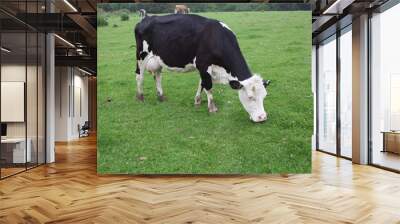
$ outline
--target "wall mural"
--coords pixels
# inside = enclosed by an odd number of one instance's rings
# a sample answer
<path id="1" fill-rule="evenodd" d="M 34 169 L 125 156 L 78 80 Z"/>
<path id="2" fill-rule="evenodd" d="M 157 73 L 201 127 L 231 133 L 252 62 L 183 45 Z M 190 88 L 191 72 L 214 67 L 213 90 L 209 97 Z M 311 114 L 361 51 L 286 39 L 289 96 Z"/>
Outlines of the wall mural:
<path id="1" fill-rule="evenodd" d="M 293 8 L 279 11 L 269 4 L 195 4 L 179 5 L 179 11 L 174 4 L 111 4 L 98 4 L 98 173 L 103 174 L 117 173 L 144 174 L 250 174 L 273 173 L 311 173 L 311 138 L 313 130 L 313 96 L 311 88 L 311 11 Z"/>

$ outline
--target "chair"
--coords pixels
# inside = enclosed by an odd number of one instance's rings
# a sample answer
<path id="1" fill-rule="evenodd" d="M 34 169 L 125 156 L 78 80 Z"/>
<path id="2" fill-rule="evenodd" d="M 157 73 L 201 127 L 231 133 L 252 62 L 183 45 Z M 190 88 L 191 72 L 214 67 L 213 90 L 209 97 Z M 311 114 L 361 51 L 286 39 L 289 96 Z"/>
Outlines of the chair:
<path id="1" fill-rule="evenodd" d="M 85 121 L 84 125 L 80 127 L 80 125 L 78 125 L 79 134 L 79 138 L 83 137 L 87 137 L 89 134 L 90 124 L 89 126 L 89 121 Z"/>

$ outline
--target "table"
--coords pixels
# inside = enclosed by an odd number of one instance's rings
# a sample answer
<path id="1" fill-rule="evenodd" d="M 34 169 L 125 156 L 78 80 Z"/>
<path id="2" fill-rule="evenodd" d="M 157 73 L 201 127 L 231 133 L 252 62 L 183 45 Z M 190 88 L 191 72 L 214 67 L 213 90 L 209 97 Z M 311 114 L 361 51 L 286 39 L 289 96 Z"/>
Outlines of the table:
<path id="1" fill-rule="evenodd" d="M 390 152 L 398 154 L 400 154 L 400 131 L 384 131 L 380 133 L 383 133 L 383 148 L 382 152 Z"/>
<path id="2" fill-rule="evenodd" d="M 6 139 L 1 139 L 2 148 L 2 157 L 5 158 L 3 154 L 9 154 L 9 152 L 13 155 L 8 157 L 10 158 L 6 158 L 7 162 L 14 163 L 22 163 L 31 162 L 31 148 L 32 142 L 30 138 L 24 139 L 26 138 L 4 138 Z M 25 146 L 26 142 L 28 143 L 26 148 L 28 149 L 25 152 Z M 13 148 L 8 148 L 13 145 Z"/>

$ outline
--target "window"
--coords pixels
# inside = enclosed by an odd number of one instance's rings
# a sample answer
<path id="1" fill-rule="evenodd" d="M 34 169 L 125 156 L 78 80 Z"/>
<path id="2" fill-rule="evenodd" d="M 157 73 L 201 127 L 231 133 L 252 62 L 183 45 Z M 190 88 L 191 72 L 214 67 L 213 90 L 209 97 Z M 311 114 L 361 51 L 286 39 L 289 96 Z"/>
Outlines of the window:
<path id="1" fill-rule="evenodd" d="M 371 109 L 370 113 L 371 123 L 371 135 L 372 145 L 370 157 L 373 164 L 397 170 L 400 170 L 400 76 L 400 66 L 398 53 L 400 52 L 400 33 L 397 27 L 400 20 L 400 5 L 397 5 L 379 14 L 375 14 L 371 20 L 372 47 L 371 96 Z"/>
<path id="2" fill-rule="evenodd" d="M 45 163 L 45 60 L 46 56 L 45 47 L 46 42 L 44 34 L 7 14 L 0 11 L 0 45 L 1 49 L 0 66 L 0 86 L 1 92 L 0 103 L 2 137 L 0 147 L 0 178 L 4 178 L 11 175 L 18 173 Z M 19 13 L 39 13 L 43 12 L 44 1 L 39 1 L 29 2 L 26 1 L 22 2 L 18 2 L 18 8 L 14 8 Z M 15 5 L 15 2 L 5 2 L 4 5 Z M 2 2 L 0 6 L 4 6 Z"/>
<path id="3" fill-rule="evenodd" d="M 352 158 L 352 34 L 351 25 L 341 31 L 340 42 L 340 144 L 340 154 L 345 157 Z"/>
<path id="4" fill-rule="evenodd" d="M 318 50 L 318 98 L 318 149 L 324 151 L 332 153 L 336 153 L 336 36 L 334 35 L 319 45 Z"/>

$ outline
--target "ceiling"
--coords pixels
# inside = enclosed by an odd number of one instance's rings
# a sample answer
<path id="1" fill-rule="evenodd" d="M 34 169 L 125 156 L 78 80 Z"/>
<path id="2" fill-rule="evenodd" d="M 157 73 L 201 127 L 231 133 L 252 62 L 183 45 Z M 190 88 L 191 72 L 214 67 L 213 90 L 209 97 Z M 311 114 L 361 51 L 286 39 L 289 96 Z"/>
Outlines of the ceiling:
<path id="1" fill-rule="evenodd" d="M 38 33 L 49 32 L 53 32 L 56 34 L 55 41 L 56 65 L 71 66 L 78 66 L 91 72 L 96 74 L 97 42 L 96 27 L 97 29 L 96 10 L 97 0 L 46 0 L 36 0 L 32 1 L 20 0 L 0 0 L 0 19 L 3 36 L 3 46 L 13 50 L 8 54 L 8 58 L 17 57 L 23 55 L 28 55 L 28 58 L 37 51 L 37 47 L 28 43 L 25 51 L 25 31 Z"/>
<path id="2" fill-rule="evenodd" d="M 336 32 L 337 29 L 340 29 L 352 22 L 352 18 L 357 16 L 363 13 L 371 12 L 380 6 L 391 0 L 312 0 L 312 11 L 313 15 L 312 22 L 312 27 L 313 43 L 315 44 L 320 42 L 320 41 Z"/>

